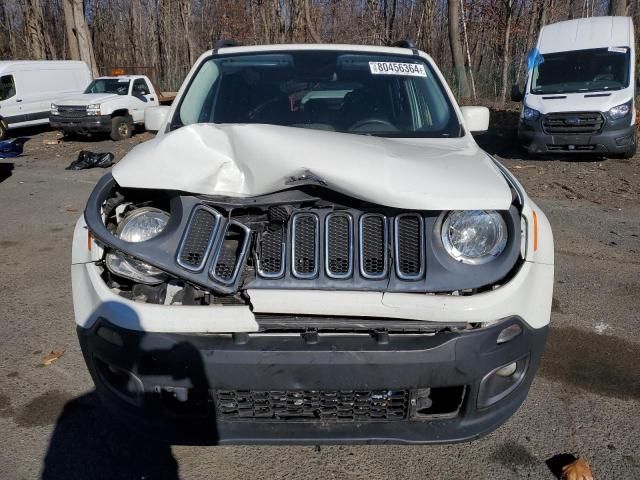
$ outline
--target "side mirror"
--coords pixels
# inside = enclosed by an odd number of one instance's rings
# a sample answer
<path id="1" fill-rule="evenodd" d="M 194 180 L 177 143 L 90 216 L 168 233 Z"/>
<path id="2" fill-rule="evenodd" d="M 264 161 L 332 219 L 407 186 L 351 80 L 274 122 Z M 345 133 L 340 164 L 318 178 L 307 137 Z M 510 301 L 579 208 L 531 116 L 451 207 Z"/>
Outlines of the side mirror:
<path id="1" fill-rule="evenodd" d="M 640 77 L 638 77 L 637 79 L 636 86 L 637 84 L 637 89 L 639 89 L 640 91 Z"/>
<path id="2" fill-rule="evenodd" d="M 466 106 L 461 108 L 462 113 L 467 129 L 474 135 L 486 133 L 488 131 L 489 125 L 490 113 L 488 107 L 476 106 Z"/>
<path id="3" fill-rule="evenodd" d="M 145 129 L 149 131 L 157 131 L 161 129 L 165 123 L 167 119 L 169 111 L 171 107 L 169 106 L 153 106 L 145 109 L 144 121 L 145 125 Z"/>
<path id="4" fill-rule="evenodd" d="M 511 92 L 510 97 L 513 102 L 521 102 L 523 99 L 523 94 L 520 89 L 519 85 L 515 84 L 513 84 L 511 88 Z"/>

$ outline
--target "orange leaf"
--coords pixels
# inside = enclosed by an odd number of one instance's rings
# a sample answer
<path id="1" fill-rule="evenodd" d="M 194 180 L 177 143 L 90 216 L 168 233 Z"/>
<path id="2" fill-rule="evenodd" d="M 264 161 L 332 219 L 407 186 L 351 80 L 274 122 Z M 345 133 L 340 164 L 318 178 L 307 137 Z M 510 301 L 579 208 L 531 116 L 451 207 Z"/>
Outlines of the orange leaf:
<path id="1" fill-rule="evenodd" d="M 43 357 L 42 361 L 42 365 L 46 366 L 50 365 L 55 361 L 64 355 L 65 351 L 61 350 L 62 351 L 52 351 L 48 354 Z"/>
<path id="2" fill-rule="evenodd" d="M 562 468 L 562 473 L 561 480 L 594 480 L 594 478 L 588 463 L 583 458 L 578 458 L 573 462 L 567 465 Z"/>

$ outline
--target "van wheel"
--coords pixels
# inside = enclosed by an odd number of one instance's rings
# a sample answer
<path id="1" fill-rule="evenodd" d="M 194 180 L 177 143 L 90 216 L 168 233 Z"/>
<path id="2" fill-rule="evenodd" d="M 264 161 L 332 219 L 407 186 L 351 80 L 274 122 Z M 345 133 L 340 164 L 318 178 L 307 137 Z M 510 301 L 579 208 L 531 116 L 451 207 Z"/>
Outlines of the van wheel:
<path id="1" fill-rule="evenodd" d="M 120 116 L 112 118 L 111 128 L 111 132 L 110 136 L 112 140 L 117 141 L 126 139 L 131 137 L 132 134 L 133 124 L 132 120 L 130 116 Z"/>
<path id="2" fill-rule="evenodd" d="M 3 140 L 7 138 L 7 128 L 3 121 L 1 119 L 0 122 L 0 140 Z"/>
<path id="3" fill-rule="evenodd" d="M 629 159 L 635 156 L 637 151 L 637 140 L 634 139 L 633 143 L 631 147 L 628 151 L 621 155 L 621 158 L 628 159 Z"/>

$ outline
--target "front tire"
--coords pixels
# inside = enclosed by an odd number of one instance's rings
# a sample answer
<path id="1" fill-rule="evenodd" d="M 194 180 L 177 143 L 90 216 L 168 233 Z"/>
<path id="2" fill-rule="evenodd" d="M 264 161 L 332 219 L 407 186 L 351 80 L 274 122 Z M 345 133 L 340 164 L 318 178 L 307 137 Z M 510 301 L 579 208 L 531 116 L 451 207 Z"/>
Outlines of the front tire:
<path id="1" fill-rule="evenodd" d="M 132 120 L 130 116 L 117 116 L 112 119 L 111 128 L 111 132 L 110 136 L 112 140 L 117 141 L 123 140 L 127 139 L 131 137 L 133 128 L 133 124 Z"/>
<path id="2" fill-rule="evenodd" d="M 629 150 L 621 155 L 621 158 L 625 159 L 629 159 L 635 156 L 637 151 L 637 139 L 634 138 L 632 145 Z"/>

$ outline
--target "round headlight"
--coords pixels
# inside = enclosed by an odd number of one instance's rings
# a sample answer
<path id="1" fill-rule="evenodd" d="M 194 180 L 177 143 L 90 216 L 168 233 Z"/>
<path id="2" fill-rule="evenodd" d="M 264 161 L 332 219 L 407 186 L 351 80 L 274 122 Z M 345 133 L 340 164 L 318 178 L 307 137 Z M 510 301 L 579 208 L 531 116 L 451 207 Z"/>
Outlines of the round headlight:
<path id="1" fill-rule="evenodd" d="M 455 211 L 448 214 L 442 225 L 441 236 L 444 247 L 451 257 L 461 262 L 475 265 L 486 263 L 502 253 L 507 243 L 507 225 L 499 213 L 495 211 L 474 210 L 476 211 Z"/>
<path id="2" fill-rule="evenodd" d="M 121 221 L 116 232 L 119 238 L 128 242 L 139 243 L 153 238 L 163 231 L 169 221 L 169 214 L 159 209 L 145 207 L 135 210 Z M 106 255 L 106 265 L 112 273 L 119 275 L 144 284 L 159 284 L 167 277 L 162 271 L 137 259 L 126 256 L 119 252 L 111 251 Z"/>
<path id="3" fill-rule="evenodd" d="M 135 210 L 121 221 L 116 232 L 119 238 L 128 242 L 136 243 L 148 240 L 158 235 L 166 226 L 170 216 L 164 211 L 154 208 L 145 207 Z"/>

